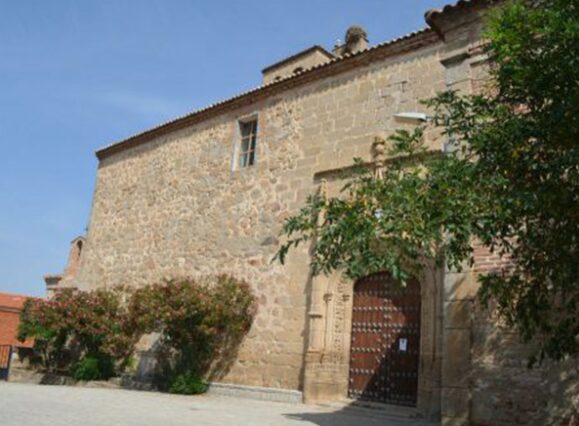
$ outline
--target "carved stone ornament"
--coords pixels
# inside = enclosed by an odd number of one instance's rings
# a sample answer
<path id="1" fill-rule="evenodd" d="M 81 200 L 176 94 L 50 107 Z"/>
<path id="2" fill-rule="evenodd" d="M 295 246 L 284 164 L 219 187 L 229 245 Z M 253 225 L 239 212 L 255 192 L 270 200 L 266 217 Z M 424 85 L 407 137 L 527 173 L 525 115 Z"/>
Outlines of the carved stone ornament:
<path id="1" fill-rule="evenodd" d="M 386 162 L 386 139 L 381 136 L 375 136 L 372 146 L 371 151 L 375 169 L 375 174 L 376 178 L 383 178 L 383 172 Z"/>

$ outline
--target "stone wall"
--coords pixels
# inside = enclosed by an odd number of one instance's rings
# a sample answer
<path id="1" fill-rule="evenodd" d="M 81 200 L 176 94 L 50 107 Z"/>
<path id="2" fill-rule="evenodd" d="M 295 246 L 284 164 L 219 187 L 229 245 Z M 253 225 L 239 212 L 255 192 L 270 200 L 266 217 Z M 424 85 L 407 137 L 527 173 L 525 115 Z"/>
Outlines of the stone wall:
<path id="1" fill-rule="evenodd" d="M 350 165 L 354 157 L 369 158 L 371 142 L 376 134 L 391 131 L 400 126 L 392 117 L 396 112 L 421 110 L 418 100 L 432 95 L 443 87 L 443 69 L 438 60 L 439 43 L 409 54 L 384 60 L 329 79 L 318 81 L 210 120 L 105 158 L 99 166 L 89 230 L 76 283 L 82 289 L 123 284 L 138 286 L 154 283 L 168 277 L 229 273 L 245 279 L 253 285 L 259 300 L 259 313 L 226 382 L 301 390 L 307 332 L 307 305 L 310 288 L 307 248 L 291 254 L 285 267 L 270 262 L 279 244 L 277 240 L 283 219 L 296 211 L 316 188 L 314 174 Z M 238 119 L 256 114 L 259 121 L 256 166 L 233 171 L 235 145 L 238 141 Z"/>
<path id="2" fill-rule="evenodd" d="M 471 370 L 469 375 L 470 423 L 477 426 L 538 425 L 567 425 L 575 426 L 579 421 L 579 358 L 570 359 L 558 364 L 547 361 L 541 366 L 529 368 L 528 361 L 535 348 L 531 345 L 522 343 L 517 333 L 506 327 L 475 301 L 473 303 L 471 346 Z"/>
<path id="3" fill-rule="evenodd" d="M 477 261 L 472 269 L 463 273 L 448 273 L 445 279 L 444 346 L 443 364 L 442 417 L 444 425 L 508 426 L 513 425 L 574 425 L 572 419 L 579 421 L 579 359 L 570 359 L 558 364 L 546 361 L 542 366 L 528 367 L 529 358 L 535 349 L 533 345 L 523 343 L 517 333 L 499 320 L 491 309 L 482 306 L 476 295 L 479 287 L 477 280 L 478 271 L 490 271 L 489 260 L 495 257 L 480 248 L 475 256 Z M 494 259 L 494 269 L 508 267 L 508 260 L 502 264 Z"/>

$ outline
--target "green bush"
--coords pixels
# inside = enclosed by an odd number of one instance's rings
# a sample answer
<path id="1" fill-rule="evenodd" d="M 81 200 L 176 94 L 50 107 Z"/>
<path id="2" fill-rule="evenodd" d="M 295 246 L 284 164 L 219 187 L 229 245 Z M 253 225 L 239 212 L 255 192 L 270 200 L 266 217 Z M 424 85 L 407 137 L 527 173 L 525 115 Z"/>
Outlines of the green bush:
<path id="1" fill-rule="evenodd" d="M 109 357 L 105 356 L 101 356 L 97 357 L 93 356 L 86 356 L 76 363 L 72 369 L 72 375 L 75 380 L 91 381 L 102 380 L 107 380 L 115 375 L 115 368 L 113 360 Z"/>
<path id="2" fill-rule="evenodd" d="M 183 373 L 177 375 L 172 381 L 169 388 L 170 393 L 190 395 L 205 393 L 208 387 L 207 383 L 203 381 L 200 377 L 193 373 Z"/>

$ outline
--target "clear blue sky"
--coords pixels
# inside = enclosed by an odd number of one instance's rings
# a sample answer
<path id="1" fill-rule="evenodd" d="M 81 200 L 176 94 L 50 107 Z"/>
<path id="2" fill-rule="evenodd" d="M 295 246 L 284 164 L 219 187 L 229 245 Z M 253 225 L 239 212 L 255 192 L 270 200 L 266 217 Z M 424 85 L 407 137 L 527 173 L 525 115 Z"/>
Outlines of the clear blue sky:
<path id="1" fill-rule="evenodd" d="M 351 23 L 367 28 L 371 44 L 379 43 L 425 26 L 423 15 L 426 10 L 446 4 L 445 0 L 245 0 L 241 1 L 147 0 L 103 0 L 93 1 L 63 0 L 0 0 L 0 291 L 44 295 L 43 274 L 61 272 L 66 262 L 70 240 L 84 232 L 89 220 L 97 163 L 94 153 L 98 148 L 169 119 L 259 85 L 262 68 L 314 44 L 319 44 L 329 49 Z"/>

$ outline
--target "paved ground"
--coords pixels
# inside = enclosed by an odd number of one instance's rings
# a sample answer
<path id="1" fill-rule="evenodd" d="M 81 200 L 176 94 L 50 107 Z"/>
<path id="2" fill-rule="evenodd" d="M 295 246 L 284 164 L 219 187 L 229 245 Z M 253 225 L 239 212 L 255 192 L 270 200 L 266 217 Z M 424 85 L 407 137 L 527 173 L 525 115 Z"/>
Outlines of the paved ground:
<path id="1" fill-rule="evenodd" d="M 158 425 L 169 426 L 212 426 L 216 425 L 255 426 L 315 425 L 322 426 L 396 426 L 411 425 L 416 426 L 423 424 L 415 420 L 406 420 L 373 415 L 354 409 L 333 409 L 315 406 L 277 403 L 216 396 L 197 396 L 193 397 L 112 389 L 103 389 L 57 386 L 47 386 L 0 382 L 0 426 L 45 426 L 79 425 L 84 426 L 154 426 Z"/>

